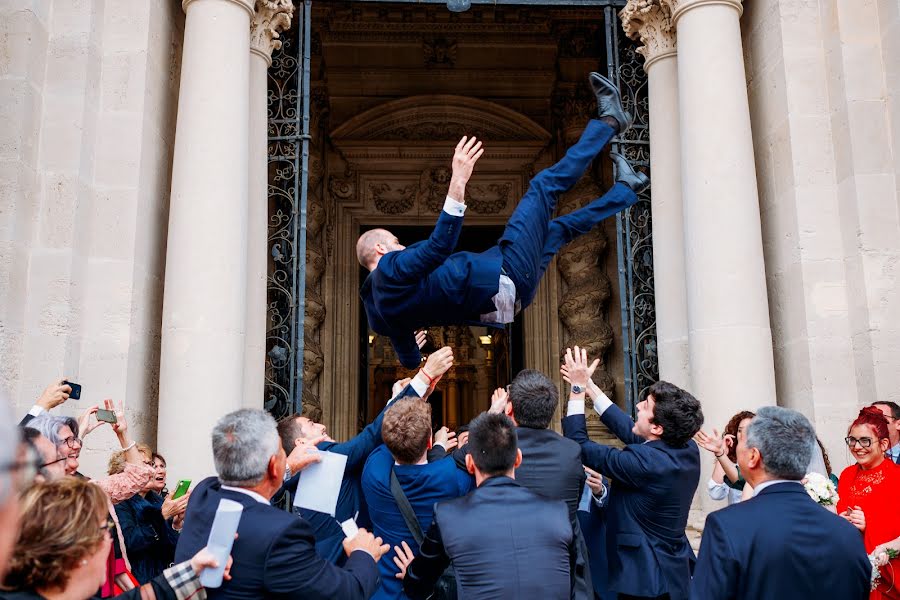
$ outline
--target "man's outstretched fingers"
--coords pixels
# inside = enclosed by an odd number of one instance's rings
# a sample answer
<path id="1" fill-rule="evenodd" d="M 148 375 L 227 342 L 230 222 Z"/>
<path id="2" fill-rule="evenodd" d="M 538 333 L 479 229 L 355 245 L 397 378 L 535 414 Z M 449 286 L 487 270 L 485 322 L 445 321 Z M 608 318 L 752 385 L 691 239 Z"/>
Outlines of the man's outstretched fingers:
<path id="1" fill-rule="evenodd" d="M 459 142 L 456 147 L 456 151 L 458 152 L 462 149 L 466 142 L 467 138 L 467 136 L 463 136 Z"/>

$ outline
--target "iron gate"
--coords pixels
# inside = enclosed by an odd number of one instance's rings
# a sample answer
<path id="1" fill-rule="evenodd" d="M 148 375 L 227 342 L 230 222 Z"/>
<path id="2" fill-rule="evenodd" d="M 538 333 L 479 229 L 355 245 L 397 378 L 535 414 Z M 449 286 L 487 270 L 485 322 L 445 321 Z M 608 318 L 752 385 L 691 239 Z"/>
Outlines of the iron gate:
<path id="1" fill-rule="evenodd" d="M 307 190 L 309 169 L 310 116 L 310 56 L 315 40 L 311 27 L 312 0 L 296 0 L 296 25 L 282 36 L 283 46 L 274 52 L 268 78 L 269 246 L 271 260 L 268 281 L 268 315 L 265 408 L 278 418 L 300 410 L 303 401 L 304 379 L 304 332 L 306 289 Z M 626 402 L 632 409 L 648 386 L 658 379 L 652 251 L 652 224 L 649 189 L 632 208 L 616 216 L 617 250 Z M 627 108 L 635 116 L 635 124 L 623 137 L 614 139 L 613 150 L 625 155 L 634 165 L 649 168 L 649 138 L 647 78 L 635 44 L 623 34 L 617 13 L 626 0 L 472 0 L 471 4 L 549 6 L 592 6 L 603 14 L 607 75 L 618 84 Z M 444 4 L 447 0 L 357 0 L 368 2 L 415 2 Z"/>

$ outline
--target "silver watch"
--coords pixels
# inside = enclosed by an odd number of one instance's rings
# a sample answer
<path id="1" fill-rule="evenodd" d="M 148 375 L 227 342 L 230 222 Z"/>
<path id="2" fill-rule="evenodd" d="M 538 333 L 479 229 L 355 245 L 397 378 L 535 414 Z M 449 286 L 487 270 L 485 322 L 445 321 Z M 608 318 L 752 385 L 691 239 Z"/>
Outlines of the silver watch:
<path id="1" fill-rule="evenodd" d="M 585 388 L 579 385 L 575 384 L 574 383 L 571 387 L 571 393 L 574 394 L 581 394 L 585 393 Z"/>

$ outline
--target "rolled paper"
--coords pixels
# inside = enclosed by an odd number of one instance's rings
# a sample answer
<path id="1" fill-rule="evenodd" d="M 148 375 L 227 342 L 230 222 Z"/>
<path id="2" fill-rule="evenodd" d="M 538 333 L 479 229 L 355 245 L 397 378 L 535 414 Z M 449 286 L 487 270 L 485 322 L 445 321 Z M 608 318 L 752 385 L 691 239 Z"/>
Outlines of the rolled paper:
<path id="1" fill-rule="evenodd" d="M 201 584 L 207 588 L 217 588 L 221 586 L 226 565 L 230 555 L 242 513 L 243 507 L 240 503 L 226 499 L 221 499 L 217 508 L 208 539 L 207 548 L 215 557 L 219 566 L 215 568 L 207 567 L 201 573 L 199 579 Z"/>

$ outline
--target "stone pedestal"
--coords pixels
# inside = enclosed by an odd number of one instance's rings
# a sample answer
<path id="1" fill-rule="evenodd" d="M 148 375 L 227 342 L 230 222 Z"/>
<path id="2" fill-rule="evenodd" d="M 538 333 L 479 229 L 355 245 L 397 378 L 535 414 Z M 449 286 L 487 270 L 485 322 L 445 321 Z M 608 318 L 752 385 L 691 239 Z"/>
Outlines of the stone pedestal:
<path id="1" fill-rule="evenodd" d="M 247 254 L 249 31 L 253 8 L 251 0 L 183 0 L 186 16 L 168 231 L 161 350 L 158 445 L 162 454 L 178 461 L 179 476 L 197 480 L 214 472 L 209 435 L 218 417 L 242 406 L 246 309 Z"/>
<path id="2" fill-rule="evenodd" d="M 692 390 L 703 404 L 707 428 L 721 429 L 734 413 L 775 403 L 775 379 L 760 223 L 759 207 L 739 20 L 742 9 L 740 0 L 662 0 L 670 7 L 678 38 L 678 78 L 681 134 L 685 259 Z"/>

